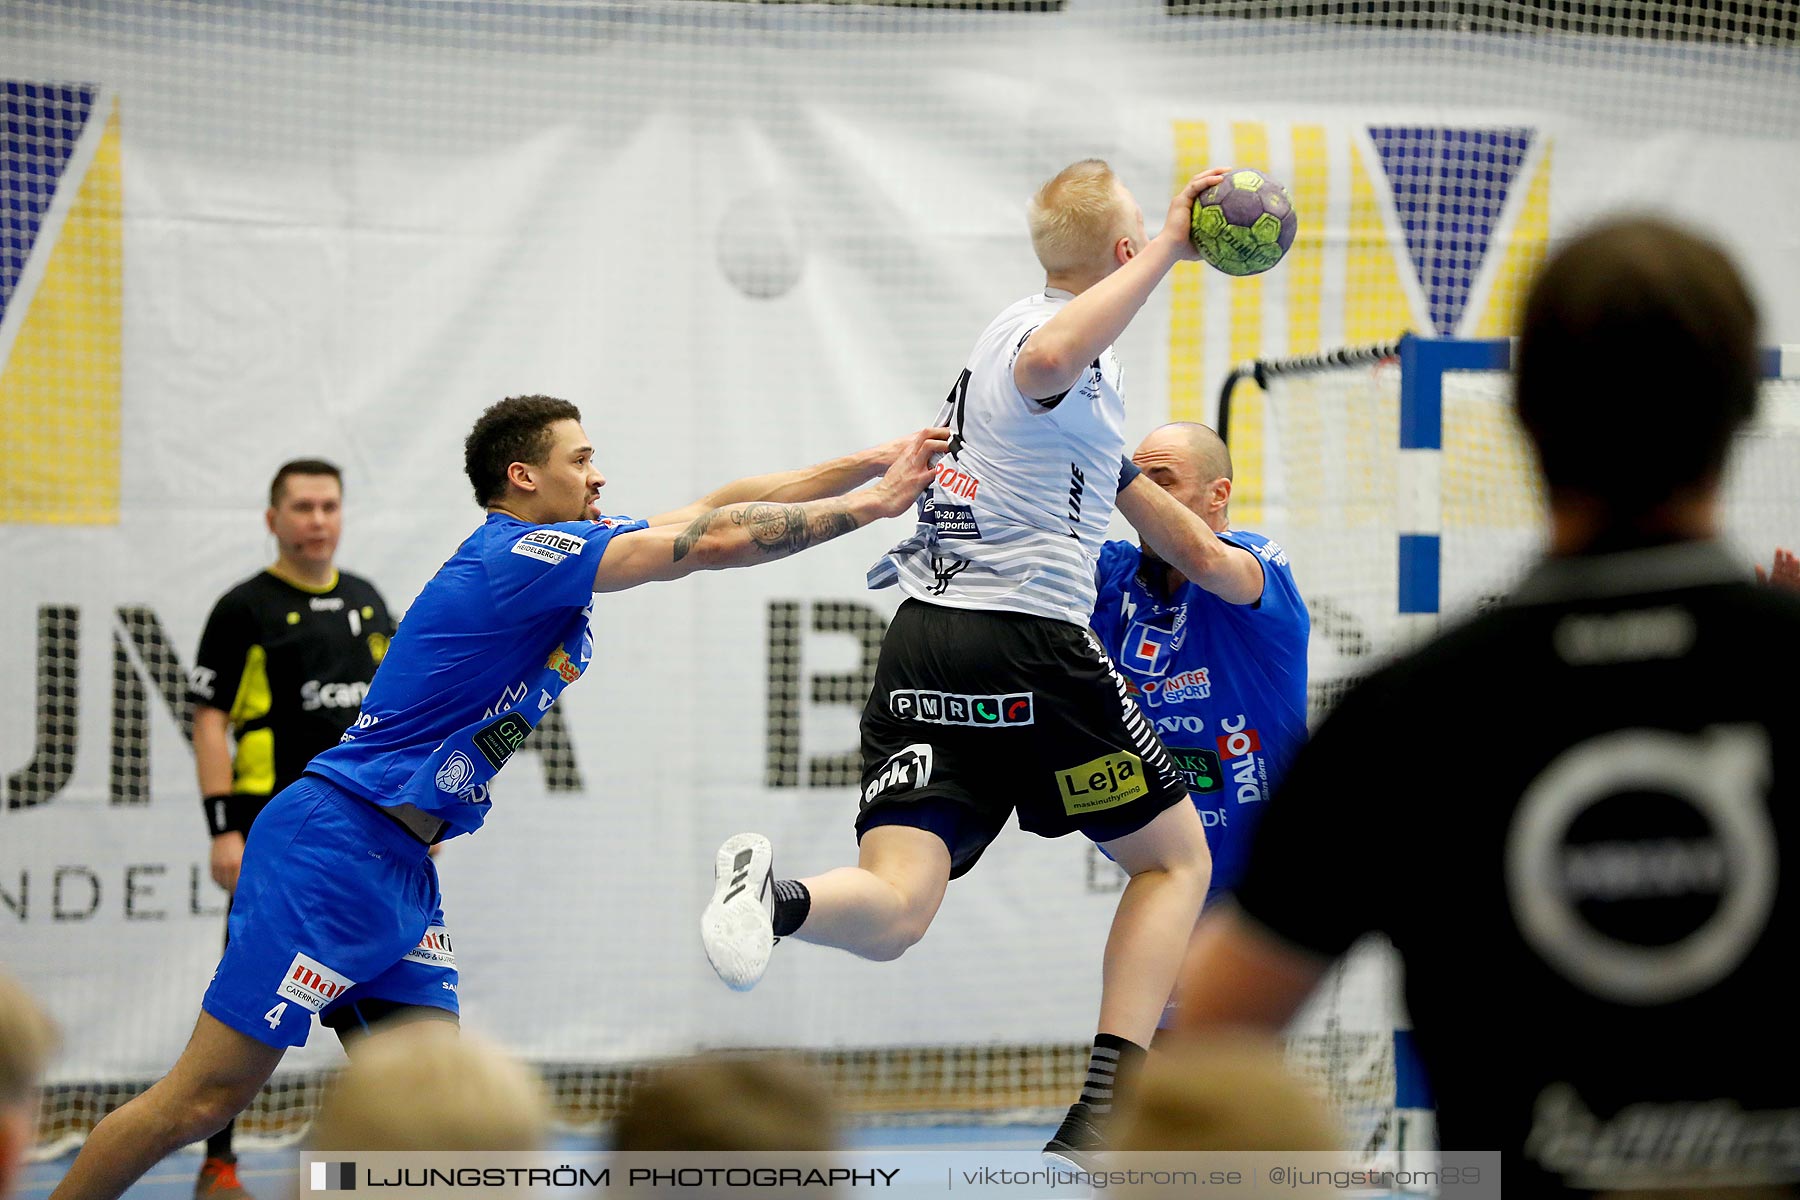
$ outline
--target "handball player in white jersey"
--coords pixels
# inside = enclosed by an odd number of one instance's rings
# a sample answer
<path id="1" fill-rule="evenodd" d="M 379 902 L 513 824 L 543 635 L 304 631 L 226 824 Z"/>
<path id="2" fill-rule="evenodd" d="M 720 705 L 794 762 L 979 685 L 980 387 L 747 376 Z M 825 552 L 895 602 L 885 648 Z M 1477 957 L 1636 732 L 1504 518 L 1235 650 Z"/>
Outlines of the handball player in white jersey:
<path id="1" fill-rule="evenodd" d="M 1109 1113 L 1120 1072 L 1129 1075 L 1156 1028 L 1208 887 L 1211 865 L 1202 825 L 1178 771 L 1086 626 L 1095 601 L 1095 568 L 1118 493 L 1136 473 L 1124 455 L 1122 372 L 1112 344 L 1176 262 L 1197 257 L 1188 240 L 1191 205 L 1224 171 L 1197 174 L 1171 202 L 1161 232 L 1146 242 L 1142 213 L 1106 163 L 1089 159 L 1066 168 L 1037 191 L 1029 210 L 1033 246 L 1047 274 L 1044 288 L 1010 306 L 981 335 L 938 421 L 952 430 L 950 447 L 920 502 L 917 530 L 870 569 L 870 587 L 899 586 L 907 595 L 887 633 L 861 725 L 862 779 L 858 865 L 800 879 L 773 879 L 770 843 L 758 833 L 734 836 L 718 851 L 715 894 L 701 921 L 708 956 L 725 983 L 746 990 L 762 976 L 775 938 L 792 937 L 885 961 L 924 936 L 952 879 L 968 871 L 1016 810 L 1021 828 L 1048 838 L 1078 832 L 1101 844 L 1129 875 L 1105 951 L 1102 1004 L 1086 1089 L 1045 1152 L 1077 1162 L 1104 1145 L 1098 1119 Z M 1139 531 L 1164 560 L 1201 570 L 1219 543 L 1204 523 L 1156 487 Z"/>

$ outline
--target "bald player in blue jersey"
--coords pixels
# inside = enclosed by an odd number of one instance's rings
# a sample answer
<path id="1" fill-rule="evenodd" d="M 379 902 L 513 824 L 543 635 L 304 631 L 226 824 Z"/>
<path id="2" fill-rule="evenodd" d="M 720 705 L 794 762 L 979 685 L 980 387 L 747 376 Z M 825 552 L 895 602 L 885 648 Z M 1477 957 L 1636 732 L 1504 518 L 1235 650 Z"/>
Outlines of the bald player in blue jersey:
<path id="1" fill-rule="evenodd" d="M 1116 540 L 1104 545 L 1097 569 L 1097 599 L 1090 623 L 1142 710 L 1175 758 L 1204 825 L 1214 863 L 1207 905 L 1232 889 L 1242 872 L 1249 838 L 1274 786 L 1306 738 L 1308 615 L 1281 545 L 1260 534 L 1229 527 L 1233 472 L 1228 449 L 1215 432 L 1203 424 L 1180 422 L 1153 429 L 1132 456 L 1147 485 L 1156 485 L 1208 524 L 1216 535 L 1215 568 L 1189 577 L 1147 548 Z M 1130 519 L 1132 506 L 1122 493 L 1119 508 Z"/>
<path id="2" fill-rule="evenodd" d="M 597 514 L 603 480 L 575 405 L 546 396 L 502 400 L 481 415 L 465 444 L 465 469 L 487 517 L 430 581 L 407 612 L 367 693 L 359 718 L 342 742 L 314 758 L 303 777 L 273 800 L 250 832 L 230 919 L 230 940 L 189 1043 L 166 1078 L 98 1124 L 53 1200 L 115 1198 L 165 1155 L 223 1126 L 252 1100 L 288 1048 L 305 1043 L 314 1013 L 348 1041 L 381 1020 L 456 1019 L 458 974 L 429 849 L 436 842 L 479 829 L 491 805 L 489 783 L 591 658 L 593 594 L 785 557 L 884 517 L 909 512 L 948 443 L 946 429 L 927 429 L 879 447 L 800 470 L 738 480 L 685 507 L 645 521 Z"/>

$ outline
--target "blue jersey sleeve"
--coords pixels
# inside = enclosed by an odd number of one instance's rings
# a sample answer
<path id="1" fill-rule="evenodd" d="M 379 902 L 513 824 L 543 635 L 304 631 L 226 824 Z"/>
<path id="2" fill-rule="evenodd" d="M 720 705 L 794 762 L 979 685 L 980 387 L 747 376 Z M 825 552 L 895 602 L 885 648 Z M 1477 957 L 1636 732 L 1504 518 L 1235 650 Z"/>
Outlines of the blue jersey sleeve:
<path id="1" fill-rule="evenodd" d="M 609 541 L 619 534 L 648 528 L 645 521 L 621 517 L 603 517 L 598 520 L 514 527 L 488 545 L 483 561 L 496 608 L 518 614 L 538 614 L 561 608 L 585 609 L 592 601 L 595 575 Z"/>
<path id="2" fill-rule="evenodd" d="M 1255 604 L 1224 606 L 1232 619 L 1253 620 L 1260 616 L 1266 625 L 1276 620 L 1309 624 L 1306 609 L 1293 576 L 1290 559 L 1279 544 L 1260 535 L 1228 531 L 1218 535 L 1222 541 L 1256 555 L 1261 563 L 1264 581 L 1263 593 Z"/>

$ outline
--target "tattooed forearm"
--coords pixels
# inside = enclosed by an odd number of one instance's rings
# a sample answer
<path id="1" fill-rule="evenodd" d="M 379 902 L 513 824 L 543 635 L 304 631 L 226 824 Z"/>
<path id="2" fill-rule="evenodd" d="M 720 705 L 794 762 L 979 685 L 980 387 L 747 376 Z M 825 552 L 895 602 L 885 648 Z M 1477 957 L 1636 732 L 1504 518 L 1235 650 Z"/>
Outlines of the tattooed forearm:
<path id="1" fill-rule="evenodd" d="M 691 550 L 708 529 L 718 510 L 712 509 L 698 517 L 676 538 L 673 548 L 673 562 L 680 562 Z"/>
<path id="2" fill-rule="evenodd" d="M 859 526 L 856 518 L 839 504 L 780 505 L 768 503 L 754 503 L 732 513 L 734 523 L 744 526 L 753 542 L 769 556 L 786 556 L 854 530 Z"/>
<path id="3" fill-rule="evenodd" d="M 802 505 L 782 505 L 758 502 L 746 505 L 730 514 L 734 523 L 744 526 L 752 541 L 767 554 L 785 556 L 806 548 L 806 513 Z"/>
<path id="4" fill-rule="evenodd" d="M 853 531 L 859 527 L 857 520 L 851 513 L 840 508 L 834 508 L 815 513 L 809 523 L 809 545 L 821 543 Z"/>

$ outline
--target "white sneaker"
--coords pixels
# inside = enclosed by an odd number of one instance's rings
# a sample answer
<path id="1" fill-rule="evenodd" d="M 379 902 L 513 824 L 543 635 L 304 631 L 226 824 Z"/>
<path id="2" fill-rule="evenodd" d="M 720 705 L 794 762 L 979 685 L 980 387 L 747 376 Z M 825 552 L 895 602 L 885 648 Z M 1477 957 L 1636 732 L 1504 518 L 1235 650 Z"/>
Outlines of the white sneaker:
<path id="1" fill-rule="evenodd" d="M 742 833 L 729 838 L 720 848 L 715 859 L 715 890 L 701 918 L 701 933 L 707 957 L 722 981 L 735 990 L 747 991 L 759 981 L 766 969 L 775 940 L 772 929 L 772 846 L 767 838 L 757 833 Z"/>

